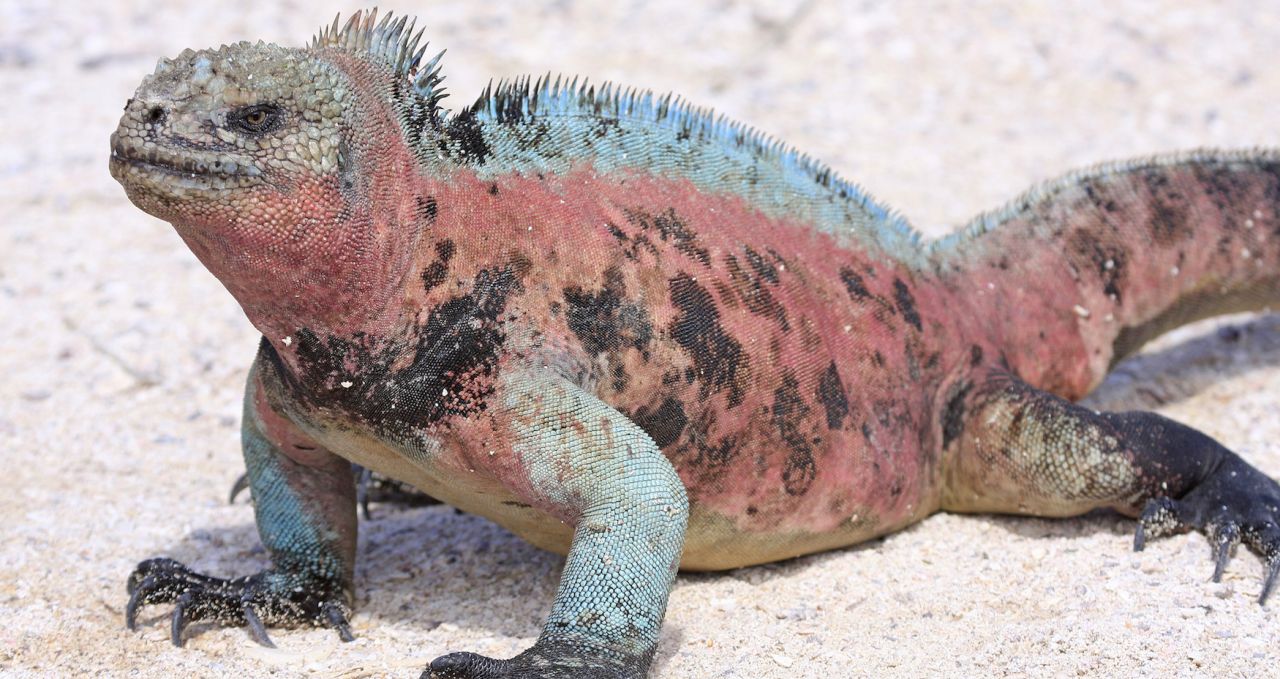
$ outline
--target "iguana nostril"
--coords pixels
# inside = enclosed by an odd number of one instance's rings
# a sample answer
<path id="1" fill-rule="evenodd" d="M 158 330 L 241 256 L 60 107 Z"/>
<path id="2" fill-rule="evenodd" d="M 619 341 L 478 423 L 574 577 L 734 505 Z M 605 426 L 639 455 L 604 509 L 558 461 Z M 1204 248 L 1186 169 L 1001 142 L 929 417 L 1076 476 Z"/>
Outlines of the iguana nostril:
<path id="1" fill-rule="evenodd" d="M 157 124 L 161 122 L 165 119 L 166 113 L 165 109 L 161 106 L 152 106 L 146 113 L 145 118 L 146 122 L 153 124 Z"/>

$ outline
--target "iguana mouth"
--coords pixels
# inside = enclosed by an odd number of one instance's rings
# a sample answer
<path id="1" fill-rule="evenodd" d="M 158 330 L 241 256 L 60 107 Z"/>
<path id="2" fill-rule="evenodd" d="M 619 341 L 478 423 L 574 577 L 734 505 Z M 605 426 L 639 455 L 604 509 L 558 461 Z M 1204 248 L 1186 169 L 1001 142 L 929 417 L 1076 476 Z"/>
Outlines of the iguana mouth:
<path id="1" fill-rule="evenodd" d="M 131 143 L 112 135 L 111 171 L 120 182 L 129 179 L 144 179 L 152 183 L 167 183 L 191 189 L 220 189 L 251 186 L 262 182 L 261 171 L 253 165 L 229 154 L 189 149 L 178 153 L 154 143 Z"/>

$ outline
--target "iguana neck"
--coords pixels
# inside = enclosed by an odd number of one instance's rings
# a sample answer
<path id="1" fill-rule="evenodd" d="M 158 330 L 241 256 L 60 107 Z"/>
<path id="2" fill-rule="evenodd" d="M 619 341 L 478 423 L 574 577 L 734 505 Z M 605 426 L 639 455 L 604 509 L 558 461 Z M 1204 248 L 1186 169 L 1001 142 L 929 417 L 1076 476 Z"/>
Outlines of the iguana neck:
<path id="1" fill-rule="evenodd" d="M 291 338 L 302 329 L 319 336 L 349 337 L 392 334 L 413 320 L 404 318 L 404 280 L 412 271 L 414 254 L 422 233 L 414 191 L 404 184 L 394 190 L 381 190 L 375 199 L 343 202 L 334 199 L 346 190 L 338 179 L 296 182 L 293 192 L 318 196 L 317 204 L 344 206 L 298 217 L 293 223 L 261 223 L 242 217 L 213 229 L 206 224 L 173 224 L 193 252 L 237 300 L 251 323 L 287 358 Z"/>

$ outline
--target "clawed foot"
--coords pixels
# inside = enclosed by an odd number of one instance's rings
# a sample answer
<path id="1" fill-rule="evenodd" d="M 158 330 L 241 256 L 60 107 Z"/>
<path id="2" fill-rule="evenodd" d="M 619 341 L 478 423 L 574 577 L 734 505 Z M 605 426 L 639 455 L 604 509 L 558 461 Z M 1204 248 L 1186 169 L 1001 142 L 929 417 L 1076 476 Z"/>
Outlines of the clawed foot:
<path id="1" fill-rule="evenodd" d="M 267 571 L 248 577 L 229 580 L 203 575 L 172 559 L 157 558 L 141 562 L 129 577 L 127 588 L 130 596 L 126 611 L 126 624 L 130 630 L 137 630 L 137 611 L 143 605 L 173 602 L 174 608 L 171 619 L 171 641 L 176 646 L 181 646 L 183 631 L 189 622 L 206 620 L 228 625 L 246 625 L 257 642 L 268 647 L 274 647 L 266 631 L 265 623 L 274 625 L 313 624 L 333 627 L 344 641 L 354 640 L 347 619 L 348 608 L 340 587 L 303 583 L 301 578 L 274 571 Z"/>
<path id="2" fill-rule="evenodd" d="M 510 660 L 495 659 L 468 652 L 453 653 L 434 659 L 419 679 L 637 679 L 644 676 L 649 660 L 647 656 L 624 659 L 600 653 L 599 649 L 581 648 L 566 644 L 555 644 L 540 640 L 536 645 Z"/>
<path id="3" fill-rule="evenodd" d="M 1259 603 L 1265 603 L 1275 585 L 1280 568 L 1280 485 L 1232 454 L 1204 481 L 1179 499 L 1160 497 L 1148 501 L 1139 520 L 1134 539 L 1134 549 L 1141 552 L 1147 539 L 1194 529 L 1204 533 L 1213 546 L 1215 566 L 1212 581 L 1218 582 L 1237 545 L 1242 542 L 1262 557 L 1266 571 Z"/>

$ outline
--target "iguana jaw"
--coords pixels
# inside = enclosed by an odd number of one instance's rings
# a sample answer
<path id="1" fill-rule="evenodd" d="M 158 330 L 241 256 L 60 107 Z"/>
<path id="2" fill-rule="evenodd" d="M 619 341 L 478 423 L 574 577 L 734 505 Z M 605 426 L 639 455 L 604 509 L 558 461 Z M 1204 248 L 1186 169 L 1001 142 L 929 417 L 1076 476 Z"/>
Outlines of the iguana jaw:
<path id="1" fill-rule="evenodd" d="M 254 186 L 263 182 L 263 173 L 250 160 L 240 155 L 191 148 L 179 150 L 168 148 L 157 143 L 124 136 L 117 132 L 112 135 L 110 169 L 112 176 L 128 189 L 135 188 L 162 195 L 166 193 L 183 194 L 190 191 L 219 192 Z"/>

